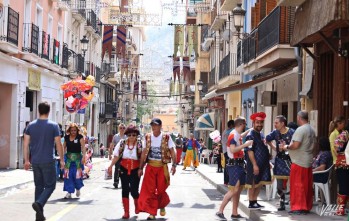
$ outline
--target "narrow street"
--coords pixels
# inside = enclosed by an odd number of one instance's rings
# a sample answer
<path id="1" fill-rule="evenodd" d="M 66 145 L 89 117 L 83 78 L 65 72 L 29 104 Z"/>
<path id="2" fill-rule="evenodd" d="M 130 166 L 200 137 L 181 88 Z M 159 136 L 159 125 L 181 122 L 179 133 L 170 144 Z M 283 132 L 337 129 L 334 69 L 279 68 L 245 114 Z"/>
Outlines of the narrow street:
<path id="1" fill-rule="evenodd" d="M 65 194 L 62 190 L 64 186 L 62 182 L 57 183 L 56 189 L 45 207 L 45 214 L 47 221 L 53 221 L 57 220 L 68 221 L 76 221 L 78 216 L 80 220 L 105 220 L 109 221 L 116 220 L 122 220 L 123 209 L 121 201 L 121 189 L 114 189 L 111 180 L 104 180 L 104 163 L 95 166 L 89 179 L 84 181 L 85 187 L 82 188 L 80 200 L 75 196 L 71 199 L 64 199 Z M 209 183 L 193 171 L 189 170 L 183 171 L 181 166 L 179 166 L 176 174 L 171 177 L 171 185 L 168 190 L 171 200 L 171 202 L 167 209 L 167 213 L 165 217 L 157 216 L 158 220 L 171 220 L 175 221 L 186 220 L 196 220 L 200 221 L 209 220 L 215 220 L 214 214 L 217 211 L 223 196 Z M 31 207 L 34 197 L 34 184 L 27 188 L 0 199 L 1 221 L 25 220 L 35 220 L 35 213 Z M 141 213 L 137 217 L 134 213 L 133 203 L 130 199 L 130 208 L 131 216 L 130 220 L 145 220 L 149 214 Z M 226 216 L 231 213 L 231 207 L 229 203 L 225 211 Z"/>

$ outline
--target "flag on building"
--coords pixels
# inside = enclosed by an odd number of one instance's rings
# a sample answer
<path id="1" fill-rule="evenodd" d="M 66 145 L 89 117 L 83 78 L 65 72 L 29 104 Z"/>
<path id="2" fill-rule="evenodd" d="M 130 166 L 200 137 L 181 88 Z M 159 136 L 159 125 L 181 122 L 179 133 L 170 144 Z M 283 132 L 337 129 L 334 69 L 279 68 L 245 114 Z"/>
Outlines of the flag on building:
<path id="1" fill-rule="evenodd" d="M 59 64 L 59 58 L 60 46 L 60 42 L 55 39 L 54 40 L 53 55 L 53 60 L 54 64 L 60 65 Z"/>
<path id="2" fill-rule="evenodd" d="M 183 72 L 182 70 L 183 76 L 183 81 L 186 81 L 188 79 L 189 81 L 190 77 L 190 72 L 191 74 L 190 67 L 190 58 L 188 57 L 183 57 Z"/>
<path id="3" fill-rule="evenodd" d="M 107 52 L 110 59 L 111 57 L 112 50 L 113 32 L 113 26 L 103 26 L 104 29 L 103 34 L 102 52 L 102 61 L 107 50 Z"/>
<path id="4" fill-rule="evenodd" d="M 179 82 L 180 80 L 180 57 L 175 57 L 173 60 L 173 78 L 175 83 L 176 81 L 176 76 L 178 79 Z"/>
<path id="5" fill-rule="evenodd" d="M 175 26 L 174 33 L 174 49 L 173 56 L 183 56 L 184 38 L 184 27 L 182 26 Z"/>
<path id="6" fill-rule="evenodd" d="M 116 48 L 117 56 L 119 59 L 123 59 L 121 67 L 127 67 L 126 56 L 125 57 L 126 53 L 126 33 L 127 31 L 125 27 L 124 26 L 121 26 L 117 27 L 117 41 Z"/>

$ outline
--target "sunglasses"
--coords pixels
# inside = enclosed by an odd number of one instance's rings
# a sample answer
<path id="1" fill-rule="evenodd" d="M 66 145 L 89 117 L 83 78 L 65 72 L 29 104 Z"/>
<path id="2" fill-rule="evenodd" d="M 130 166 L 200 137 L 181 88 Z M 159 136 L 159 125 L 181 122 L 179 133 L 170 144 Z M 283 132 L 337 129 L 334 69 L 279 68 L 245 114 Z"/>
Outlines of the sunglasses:
<path id="1" fill-rule="evenodd" d="M 126 136 L 131 137 L 132 136 L 133 137 L 137 137 L 137 134 L 129 134 Z"/>

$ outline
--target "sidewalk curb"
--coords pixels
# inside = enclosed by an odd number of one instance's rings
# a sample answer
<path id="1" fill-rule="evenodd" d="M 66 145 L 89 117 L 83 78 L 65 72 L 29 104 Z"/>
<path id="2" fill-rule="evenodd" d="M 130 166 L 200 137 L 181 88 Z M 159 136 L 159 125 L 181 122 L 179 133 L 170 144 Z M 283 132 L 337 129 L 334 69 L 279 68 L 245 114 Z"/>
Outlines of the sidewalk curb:
<path id="1" fill-rule="evenodd" d="M 34 182 L 33 178 L 32 180 L 21 183 L 14 184 L 14 185 L 3 188 L 0 188 L 0 198 L 3 197 L 4 197 L 9 193 L 13 191 L 24 189 L 28 187 L 30 185 L 34 183 Z M 105 160 L 101 160 L 97 162 L 92 162 L 94 166 L 104 163 L 109 161 L 109 159 L 105 158 Z"/>
<path id="2" fill-rule="evenodd" d="M 262 221 L 262 219 L 260 219 L 260 215 L 255 212 L 256 211 L 252 211 L 244 204 L 240 202 L 245 199 L 240 199 L 239 205 L 239 209 L 249 217 L 249 220 L 254 221 Z M 201 171 L 197 169 L 196 172 L 202 177 L 215 187 L 217 190 L 219 192 L 224 195 L 228 192 L 228 187 L 222 184 L 217 184 L 206 175 L 201 172 Z"/>

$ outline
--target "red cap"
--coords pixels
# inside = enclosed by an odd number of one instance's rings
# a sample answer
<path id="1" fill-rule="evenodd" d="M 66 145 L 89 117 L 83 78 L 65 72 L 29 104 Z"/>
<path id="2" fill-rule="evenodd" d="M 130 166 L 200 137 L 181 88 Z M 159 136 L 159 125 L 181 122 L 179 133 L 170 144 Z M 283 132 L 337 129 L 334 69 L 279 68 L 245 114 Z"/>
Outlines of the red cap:
<path id="1" fill-rule="evenodd" d="M 266 114 L 263 112 L 259 112 L 252 114 L 250 117 L 250 119 L 253 121 L 258 120 L 262 120 L 264 121 L 266 117 Z"/>

